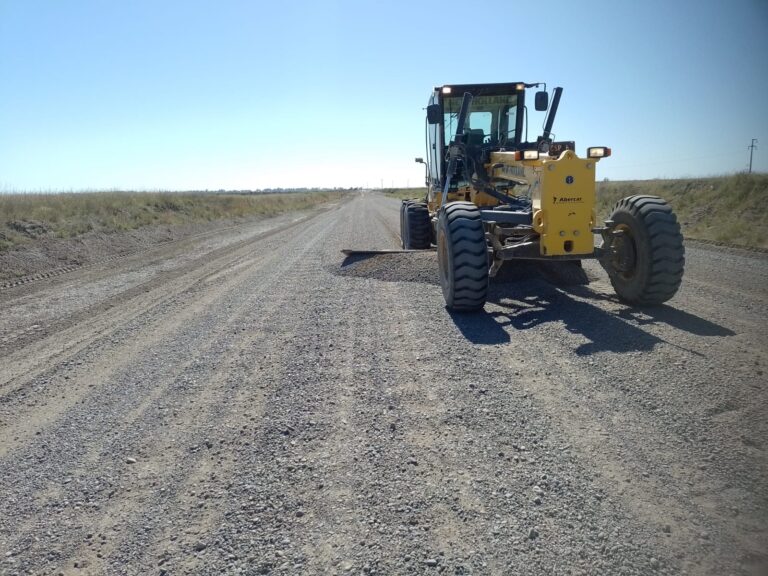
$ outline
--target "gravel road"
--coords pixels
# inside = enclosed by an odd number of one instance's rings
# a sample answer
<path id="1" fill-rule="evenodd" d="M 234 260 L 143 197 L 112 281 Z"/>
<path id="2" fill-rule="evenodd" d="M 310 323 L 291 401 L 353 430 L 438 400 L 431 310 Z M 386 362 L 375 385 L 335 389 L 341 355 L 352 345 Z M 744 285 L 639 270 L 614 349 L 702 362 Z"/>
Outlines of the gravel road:
<path id="1" fill-rule="evenodd" d="M 689 244 L 683 289 L 666 307 L 636 310 L 618 303 L 600 267 L 588 262 L 589 286 L 559 287 L 524 266 L 494 281 L 484 314 L 451 314 L 443 307 L 434 252 L 343 258 L 341 248 L 397 248 L 398 202 L 365 192 L 329 208 L 158 247 L 139 254 L 0 291 L 0 574 L 749 574 L 768 574 L 768 313 L 768 255 Z"/>

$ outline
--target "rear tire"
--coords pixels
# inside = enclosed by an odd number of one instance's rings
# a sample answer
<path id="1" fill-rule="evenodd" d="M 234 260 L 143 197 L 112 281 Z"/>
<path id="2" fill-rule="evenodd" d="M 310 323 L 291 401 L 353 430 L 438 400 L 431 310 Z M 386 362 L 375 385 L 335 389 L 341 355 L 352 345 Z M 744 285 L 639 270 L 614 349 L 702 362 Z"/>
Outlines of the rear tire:
<path id="1" fill-rule="evenodd" d="M 638 195 L 625 198 L 617 203 L 610 218 L 614 223 L 614 231 L 621 234 L 613 239 L 611 253 L 601 261 L 619 298 L 626 303 L 637 305 L 658 305 L 671 299 L 679 289 L 684 271 L 684 250 L 683 239 L 676 216 L 667 203 L 659 197 Z"/>
<path id="2" fill-rule="evenodd" d="M 400 209 L 400 227 L 401 247 L 406 250 L 407 240 L 407 227 L 405 219 L 406 217 L 406 212 L 407 204 L 411 201 L 407 201 L 403 200 L 401 204 Z"/>
<path id="3" fill-rule="evenodd" d="M 437 247 L 440 282 L 446 305 L 450 309 L 460 311 L 471 311 L 481 309 L 486 302 L 488 287 L 488 263 L 486 239 L 480 211 L 472 202 L 452 202 L 439 211 L 437 229 Z"/>
<path id="4" fill-rule="evenodd" d="M 401 233 L 401 244 L 404 249 L 427 249 L 431 247 L 432 225 L 428 209 L 425 203 L 413 201 L 404 201 L 401 205 L 400 213 Z"/>

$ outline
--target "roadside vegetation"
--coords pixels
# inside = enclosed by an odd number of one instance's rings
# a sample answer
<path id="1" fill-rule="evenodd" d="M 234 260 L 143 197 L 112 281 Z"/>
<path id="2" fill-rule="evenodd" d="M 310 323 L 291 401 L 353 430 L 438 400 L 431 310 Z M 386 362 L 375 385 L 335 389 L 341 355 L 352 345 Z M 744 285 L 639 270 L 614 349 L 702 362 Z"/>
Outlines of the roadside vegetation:
<path id="1" fill-rule="evenodd" d="M 728 176 L 690 179 L 623 181 L 603 181 L 597 183 L 597 213 L 599 222 L 607 218 L 616 202 L 623 197 L 636 194 L 656 195 L 666 199 L 676 212 L 686 238 L 754 248 L 768 249 L 768 174 L 741 174 Z M 400 199 L 420 198 L 425 196 L 426 188 L 384 189 L 386 195 Z"/>
<path id="2" fill-rule="evenodd" d="M 0 251 L 44 237 L 55 238 L 72 238 L 91 232 L 108 233 L 131 230 L 154 225 L 170 226 L 228 219 L 236 220 L 260 216 L 268 216 L 309 207 L 339 199 L 345 192 L 335 190 L 248 194 L 223 193 L 107 192 L 36 194 L 0 194 Z M 686 238 L 696 239 L 740 246 L 768 249 L 768 174 L 737 174 L 732 176 L 692 179 L 626 181 L 602 181 L 597 184 L 597 213 L 600 220 L 607 217 L 616 201 L 623 197 L 634 194 L 660 195 L 669 202 L 677 214 Z M 423 198 L 427 188 L 391 188 L 382 190 L 385 195 L 398 199 Z"/>
<path id="3" fill-rule="evenodd" d="M 0 251 L 44 237 L 57 238 L 72 238 L 91 232 L 113 233 L 155 225 L 171 226 L 221 220 L 233 220 L 272 215 L 311 207 L 341 198 L 343 191 L 314 191 L 308 192 L 256 194 L 141 192 L 109 192 L 30 194 L 0 194 Z"/>
<path id="4" fill-rule="evenodd" d="M 597 189 L 598 200 L 597 207 L 598 219 L 606 218 L 617 200 L 627 195 L 644 194 L 660 196 L 668 201 L 676 213 L 685 237 L 733 245 L 757 248 L 768 248 L 768 210 L 765 205 L 768 198 L 768 174 L 742 174 L 712 178 L 611 182 L 599 182 Z"/>
<path id="5" fill-rule="evenodd" d="M 395 188 L 383 189 L 383 193 L 388 196 L 398 199 L 413 199 L 418 198 L 422 199 L 426 196 L 427 190 L 424 186 L 420 188 Z"/>

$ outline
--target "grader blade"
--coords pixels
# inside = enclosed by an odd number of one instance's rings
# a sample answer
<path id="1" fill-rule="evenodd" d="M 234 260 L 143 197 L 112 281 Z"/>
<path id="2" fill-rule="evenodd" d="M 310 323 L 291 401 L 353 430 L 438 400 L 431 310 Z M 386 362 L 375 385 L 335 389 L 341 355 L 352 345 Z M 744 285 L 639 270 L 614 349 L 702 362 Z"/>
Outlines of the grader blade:
<path id="1" fill-rule="evenodd" d="M 423 252 L 434 251 L 434 249 L 419 250 L 413 249 L 391 249 L 369 250 L 364 250 L 342 249 L 341 252 L 347 256 L 362 255 L 392 254 L 395 253 L 406 253 Z"/>

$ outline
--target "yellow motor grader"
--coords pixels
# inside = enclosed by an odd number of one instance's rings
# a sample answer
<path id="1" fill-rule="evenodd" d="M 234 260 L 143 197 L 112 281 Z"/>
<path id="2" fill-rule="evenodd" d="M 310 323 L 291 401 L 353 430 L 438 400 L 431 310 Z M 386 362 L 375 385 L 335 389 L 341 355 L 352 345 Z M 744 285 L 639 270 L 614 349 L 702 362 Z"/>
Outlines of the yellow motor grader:
<path id="1" fill-rule="evenodd" d="M 403 201 L 400 216 L 403 249 L 425 249 L 437 246 L 440 282 L 447 307 L 456 310 L 478 310 L 486 303 L 489 281 L 505 262 L 515 260 L 566 261 L 581 267 L 581 259 L 598 259 L 608 274 L 619 299 L 633 305 L 657 305 L 672 298 L 680 286 L 684 265 L 684 246 L 676 216 L 664 200 L 654 196 L 631 196 L 618 201 L 609 219 L 599 226 L 595 211 L 596 163 L 612 154 L 608 147 L 589 147 L 584 158 L 577 156 L 574 141 L 554 141 L 551 132 L 563 90 L 555 87 L 551 101 L 543 83 L 456 84 L 435 87 L 426 109 L 427 157 L 415 160 L 426 165 L 427 198 Z M 534 87 L 534 110 L 547 113 L 542 135 L 528 142 L 526 92 Z M 602 236 L 600 246 L 595 245 L 594 234 Z"/>

